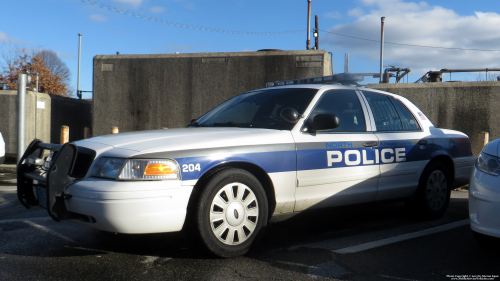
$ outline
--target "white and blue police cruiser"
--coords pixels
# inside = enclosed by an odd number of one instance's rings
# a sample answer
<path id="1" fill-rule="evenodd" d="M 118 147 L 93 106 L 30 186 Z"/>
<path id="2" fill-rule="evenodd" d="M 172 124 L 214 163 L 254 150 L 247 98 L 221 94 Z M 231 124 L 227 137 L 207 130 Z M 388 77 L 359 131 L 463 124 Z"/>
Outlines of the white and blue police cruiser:
<path id="1" fill-rule="evenodd" d="M 251 91 L 230 99 L 191 123 L 185 128 L 124 133 L 96 137 L 62 145 L 48 144 L 34 139 L 18 164 L 18 195 L 23 206 L 44 206 L 55 221 L 69 220 L 105 231 L 121 233 L 154 233 L 179 231 L 184 228 L 194 232 L 206 248 L 219 257 L 231 257 L 245 254 L 256 239 L 261 236 L 270 216 L 321 208 L 391 200 L 405 200 L 410 208 L 423 217 L 438 218 L 446 211 L 453 186 L 468 183 L 474 162 L 468 136 L 461 132 L 436 128 L 418 108 L 404 97 L 372 89 L 323 84 L 297 84 L 304 81 L 284 81 L 271 84 L 268 88 Z M 303 80 L 324 82 L 329 77 L 317 77 Z M 45 159 L 44 150 L 52 151 Z"/>

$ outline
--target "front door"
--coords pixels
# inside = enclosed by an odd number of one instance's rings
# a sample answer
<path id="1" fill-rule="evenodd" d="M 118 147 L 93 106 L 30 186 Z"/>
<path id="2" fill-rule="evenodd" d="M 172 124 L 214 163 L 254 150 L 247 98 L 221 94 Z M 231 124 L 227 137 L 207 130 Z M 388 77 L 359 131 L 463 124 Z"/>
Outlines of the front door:
<path id="1" fill-rule="evenodd" d="M 338 206 L 373 201 L 377 192 L 377 182 L 380 174 L 379 167 L 379 161 L 377 152 L 378 140 L 374 133 L 366 129 L 370 126 L 364 103 L 360 102 L 360 95 L 352 90 L 329 90 L 324 92 L 311 113 L 310 118 L 318 114 L 335 114 L 341 123 L 338 128 L 313 134 L 306 132 L 303 128 L 292 132 L 297 147 L 297 183 L 295 211 L 333 206 Z"/>

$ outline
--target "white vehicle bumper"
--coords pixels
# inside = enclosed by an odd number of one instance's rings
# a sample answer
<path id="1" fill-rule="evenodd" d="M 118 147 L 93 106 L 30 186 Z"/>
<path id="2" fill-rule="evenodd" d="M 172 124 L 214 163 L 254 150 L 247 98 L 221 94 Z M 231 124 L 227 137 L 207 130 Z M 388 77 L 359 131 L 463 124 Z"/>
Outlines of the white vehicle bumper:
<path id="1" fill-rule="evenodd" d="M 5 159 L 5 142 L 3 138 L 1 131 L 0 134 L 0 164 L 3 164 Z"/>
<path id="2" fill-rule="evenodd" d="M 475 168 L 470 181 L 469 190 L 469 202 L 470 224 L 473 231 L 487 235 L 500 238 L 500 177 L 494 176 L 480 171 Z"/>
<path id="3" fill-rule="evenodd" d="M 193 186 L 182 186 L 180 181 L 120 181 L 95 178 L 88 178 L 69 186 L 66 193 L 73 196 L 65 202 L 68 211 L 78 214 L 81 219 L 75 219 L 74 222 L 105 231 L 131 234 L 150 233 L 173 232 L 181 230 L 185 220 L 187 207 Z"/>

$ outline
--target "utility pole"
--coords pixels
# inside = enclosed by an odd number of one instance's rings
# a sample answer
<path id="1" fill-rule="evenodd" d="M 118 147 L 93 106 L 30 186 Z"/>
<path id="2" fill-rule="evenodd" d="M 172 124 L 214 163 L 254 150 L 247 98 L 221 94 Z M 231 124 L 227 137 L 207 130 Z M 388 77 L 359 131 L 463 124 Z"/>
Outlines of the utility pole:
<path id="1" fill-rule="evenodd" d="M 78 34 L 79 38 L 79 42 L 78 57 L 78 68 L 77 85 L 77 96 L 80 92 L 80 72 L 81 54 L 81 40 L 82 34 Z"/>
<path id="2" fill-rule="evenodd" d="M 383 81 L 383 61 L 384 43 L 384 37 L 385 21 L 385 17 L 381 17 L 381 39 L 380 58 L 380 78 L 379 83 L 382 83 Z"/>
<path id="3" fill-rule="evenodd" d="M 319 24 L 318 15 L 316 15 L 315 18 L 315 30 L 313 34 L 314 34 L 315 40 L 315 49 L 318 50 L 319 48 Z"/>
<path id="4" fill-rule="evenodd" d="M 311 31 L 310 27 L 311 9 L 311 0 L 307 0 L 308 2 L 308 8 L 307 25 L 307 50 L 310 50 L 310 31 Z"/>

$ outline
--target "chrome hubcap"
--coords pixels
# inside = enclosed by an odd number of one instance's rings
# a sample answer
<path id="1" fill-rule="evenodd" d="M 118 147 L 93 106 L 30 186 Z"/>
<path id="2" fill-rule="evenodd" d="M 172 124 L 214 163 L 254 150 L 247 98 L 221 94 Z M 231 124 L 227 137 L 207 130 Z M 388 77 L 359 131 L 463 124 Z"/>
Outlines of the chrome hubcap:
<path id="1" fill-rule="evenodd" d="M 439 211 L 444 205 L 446 200 L 447 194 L 447 183 L 446 178 L 442 171 L 438 170 L 434 170 L 431 174 L 428 179 L 426 189 L 426 196 L 428 205 L 431 209 L 435 211 Z"/>
<path id="2" fill-rule="evenodd" d="M 250 188 L 244 184 L 236 182 L 224 186 L 217 192 L 211 204 L 210 215 L 210 223 L 213 234 L 223 243 L 229 245 L 236 245 L 245 242 L 253 233 L 257 225 L 259 212 L 259 207 L 256 196 Z"/>

